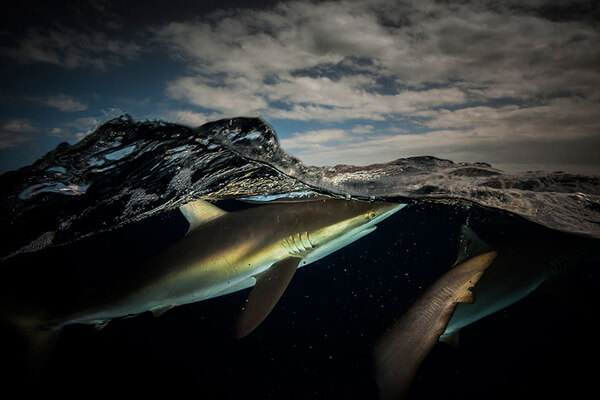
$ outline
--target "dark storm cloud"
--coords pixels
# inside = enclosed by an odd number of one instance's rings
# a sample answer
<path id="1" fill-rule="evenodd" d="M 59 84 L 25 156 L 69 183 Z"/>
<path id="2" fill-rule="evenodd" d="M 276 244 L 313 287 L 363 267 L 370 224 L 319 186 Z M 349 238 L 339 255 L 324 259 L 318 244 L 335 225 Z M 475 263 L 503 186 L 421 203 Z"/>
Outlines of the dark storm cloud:
<path id="1" fill-rule="evenodd" d="M 583 0 L 575 1 L 571 0 L 565 1 L 558 0 L 554 1 L 542 0 L 544 1 L 520 1 L 488 2 L 490 8 L 495 8 L 501 11 L 505 11 L 509 10 L 516 13 L 527 14 L 557 22 L 568 22 L 572 21 L 583 22 L 594 24 L 600 23 L 600 7 L 597 1 L 589 0 Z"/>
<path id="2" fill-rule="evenodd" d="M 128 60 L 134 59 L 139 55 L 141 50 L 140 46 L 130 41 L 112 39 L 103 32 L 82 32 L 76 31 L 71 28 L 57 27 L 53 28 L 37 29 L 33 28 L 12 47 L 0 47 L 0 53 L 22 63 L 34 63 L 39 62 L 53 64 L 68 68 L 72 68 L 88 66 L 104 70 L 108 65 L 118 65 Z"/>

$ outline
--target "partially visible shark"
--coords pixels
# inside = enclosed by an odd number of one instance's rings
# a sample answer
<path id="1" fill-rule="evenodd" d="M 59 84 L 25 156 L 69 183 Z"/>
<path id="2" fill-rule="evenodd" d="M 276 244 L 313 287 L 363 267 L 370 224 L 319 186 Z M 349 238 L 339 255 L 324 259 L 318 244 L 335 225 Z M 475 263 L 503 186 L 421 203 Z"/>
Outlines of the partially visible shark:
<path id="1" fill-rule="evenodd" d="M 89 296 L 73 305 L 71 309 L 51 313 L 40 308 L 27 313 L 14 313 L 19 307 L 6 306 L 0 313 L 32 338 L 39 347 L 49 340 L 43 338 L 67 325 L 80 323 L 91 324 L 101 327 L 114 318 L 132 316 L 148 311 L 158 315 L 176 306 L 220 296 L 254 286 L 237 322 L 236 336 L 244 337 L 254 330 L 267 316 L 283 293 L 297 268 L 310 264 L 342 248 L 374 231 L 377 224 L 403 208 L 405 204 L 321 198 L 316 200 L 262 205 L 235 212 L 227 212 L 206 201 L 199 200 L 182 206 L 181 211 L 189 222 L 189 230 L 184 238 L 148 261 L 132 279 L 116 282 L 112 288 Z"/>
<path id="2" fill-rule="evenodd" d="M 444 332 L 440 337 L 440 341 L 449 343 L 454 346 L 458 345 L 460 329 L 509 306 L 525 298 L 546 281 L 556 278 L 574 269 L 580 257 L 588 250 L 587 239 L 570 237 L 563 235 L 545 235 L 522 240 L 517 240 L 498 246 L 498 256 L 473 290 L 476 302 L 472 304 L 462 304 L 458 305 Z M 488 250 L 492 247 L 485 242 L 468 226 L 464 225 L 461 228 L 460 242 L 464 245 L 460 247 L 457 262 Z"/>
<path id="3" fill-rule="evenodd" d="M 396 324 L 382 336 L 376 345 L 374 355 L 376 380 L 379 387 L 380 399 L 384 400 L 401 399 L 407 396 L 412 381 L 420 365 L 446 328 L 448 323 L 459 303 L 472 303 L 477 301 L 471 290 L 485 273 L 487 269 L 497 256 L 497 251 L 489 251 L 460 263 L 446 273 L 427 289 L 423 295 L 404 313 Z"/>
<path id="4" fill-rule="evenodd" d="M 381 338 L 376 347 L 375 355 L 376 375 L 382 399 L 398 399 L 406 397 L 412 380 L 421 363 L 438 340 L 457 346 L 460 329 L 513 304 L 529 295 L 547 280 L 574 268 L 581 256 L 591 250 L 590 242 L 583 238 L 566 237 L 562 235 L 545 236 L 513 241 L 493 248 L 482 240 L 467 226 L 462 225 L 458 256 L 453 268 L 439 278 L 405 313 L 394 327 Z"/>

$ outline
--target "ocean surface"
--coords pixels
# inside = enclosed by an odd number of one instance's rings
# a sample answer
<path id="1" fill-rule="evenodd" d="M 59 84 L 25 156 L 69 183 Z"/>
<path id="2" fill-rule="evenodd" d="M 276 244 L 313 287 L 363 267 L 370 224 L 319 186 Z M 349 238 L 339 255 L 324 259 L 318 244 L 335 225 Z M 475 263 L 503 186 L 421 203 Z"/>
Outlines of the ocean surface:
<path id="1" fill-rule="evenodd" d="M 600 353 L 595 326 L 600 285 L 600 177 L 543 171 L 508 174 L 484 163 L 457 163 L 432 157 L 416 157 L 363 167 L 343 165 L 327 167 L 306 166 L 280 149 L 275 131 L 258 118 L 240 118 L 216 121 L 194 128 L 161 121 L 137 122 L 125 116 L 109 121 L 74 146 L 63 143 L 30 166 L 0 175 L 2 240 L 0 244 L 0 307 L 20 297 L 41 307 L 59 307 L 85 296 L 90 290 L 109 290 L 115 282 L 138 273 L 141 262 L 182 239 L 189 225 L 177 208 L 194 199 L 205 199 L 228 211 L 262 206 L 264 202 L 327 196 L 351 200 L 400 202 L 409 205 L 378 225 L 377 231 L 297 272 L 270 316 L 250 336 L 236 341 L 231 329 L 249 290 L 175 308 L 155 319 L 150 313 L 112 321 L 100 331 L 85 325 L 66 326 L 34 384 L 29 381 L 19 367 L 25 340 L 7 328 L 2 328 L 3 381 L 53 392 L 151 391 L 155 389 L 190 390 L 194 397 L 213 399 L 244 398 L 301 399 L 378 399 L 378 390 L 373 371 L 373 349 L 376 342 L 423 292 L 453 265 L 461 246 L 460 227 L 466 224 L 493 248 L 548 238 L 577 260 L 527 297 L 462 329 L 459 347 L 437 343 L 418 371 L 409 398 L 517 397 L 583 393 L 596 388 Z"/>

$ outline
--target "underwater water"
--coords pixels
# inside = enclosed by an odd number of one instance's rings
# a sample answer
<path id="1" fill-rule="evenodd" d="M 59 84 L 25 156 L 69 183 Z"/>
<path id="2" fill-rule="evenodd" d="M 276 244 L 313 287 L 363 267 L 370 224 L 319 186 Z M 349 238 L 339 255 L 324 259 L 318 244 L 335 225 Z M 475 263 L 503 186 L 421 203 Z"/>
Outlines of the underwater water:
<path id="1" fill-rule="evenodd" d="M 194 390 L 194 395 L 204 398 L 254 397 L 283 399 L 378 398 L 373 356 L 375 344 L 424 292 L 453 266 L 462 246 L 461 227 L 466 224 L 501 255 L 520 245 L 529 250 L 524 257 L 509 259 L 519 272 L 538 261 L 547 266 L 548 278 L 529 296 L 463 328 L 458 348 L 442 343 L 435 345 L 417 372 L 409 394 L 411 398 L 532 395 L 573 394 L 594 388 L 599 353 L 594 326 L 599 284 L 600 178 L 544 171 L 508 175 L 484 163 L 459 164 L 430 157 L 419 157 L 366 167 L 306 167 L 279 148 L 275 134 L 262 120 L 246 118 L 216 121 L 194 129 L 164 122 L 137 122 L 125 117 L 110 121 L 73 147 L 64 143 L 32 165 L 1 176 L 3 229 L 0 304 L 5 311 L 17 304 L 28 304 L 24 309 L 57 309 L 85 299 L 92 292 L 110 292 L 118 283 L 144 274 L 143 262 L 182 240 L 189 224 L 177 208 L 193 199 L 208 199 L 223 210 L 233 212 L 258 207 L 275 198 L 305 201 L 316 195 L 368 202 L 387 201 L 409 205 L 379 224 L 376 231 L 297 272 L 272 312 L 254 332 L 242 339 L 233 339 L 233 328 L 249 289 L 178 307 L 157 318 L 146 312 L 133 318 L 115 319 L 99 331 L 81 323 L 65 326 L 34 383 L 30 383 L 22 364 L 26 340 L 7 326 L 2 330 L 4 380 L 49 391 L 174 388 Z M 516 281 L 528 279 L 525 271 Z"/>

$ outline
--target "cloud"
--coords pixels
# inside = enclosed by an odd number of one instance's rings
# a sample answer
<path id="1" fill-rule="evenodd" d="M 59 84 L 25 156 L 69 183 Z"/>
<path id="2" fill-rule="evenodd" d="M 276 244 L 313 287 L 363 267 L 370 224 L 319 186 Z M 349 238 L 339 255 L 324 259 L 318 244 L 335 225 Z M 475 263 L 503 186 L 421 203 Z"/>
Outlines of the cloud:
<path id="1" fill-rule="evenodd" d="M 600 101 L 600 30 L 592 18 L 583 18 L 579 2 L 540 0 L 521 2 L 463 1 L 459 2 L 371 0 L 307 1 L 286 1 L 268 8 L 222 10 L 199 17 L 182 16 L 171 22 L 158 24 L 132 40 L 115 36 L 123 19 L 105 33 L 76 30 L 55 24 L 50 28 L 24 28 L 24 35 L 10 46 L 0 47 L 0 53 L 22 63 L 47 63 L 67 68 L 90 67 L 101 70 L 139 58 L 147 47 L 158 45 L 186 68 L 165 82 L 165 95 L 178 106 L 161 104 L 160 109 L 172 120 L 194 126 L 216 118 L 242 115 L 263 117 L 270 121 L 320 121 L 329 129 L 299 130 L 281 142 L 308 161 L 365 163 L 412 155 L 430 154 L 463 160 L 487 160 L 513 165 L 551 164 L 550 154 L 565 163 L 574 163 L 579 153 L 582 159 L 592 159 L 592 145 L 599 141 Z M 52 134 L 87 135 L 105 118 L 101 115 L 77 119 Z M 88 105 L 70 95 L 58 95 L 38 100 L 61 111 L 84 111 Z M 561 143 L 562 152 L 552 143 Z"/>
<path id="2" fill-rule="evenodd" d="M 118 108 L 108 108 L 99 111 L 94 115 L 72 119 L 59 126 L 54 127 L 48 131 L 49 135 L 57 137 L 65 138 L 71 141 L 78 141 L 92 133 L 102 124 L 108 120 L 115 118 L 124 114 L 122 110 Z"/>
<path id="3" fill-rule="evenodd" d="M 555 98 L 541 105 L 520 107 L 515 105 L 511 105 L 499 107 L 479 106 L 453 110 L 439 110 L 428 114 L 431 119 L 424 123 L 431 129 L 449 128 L 459 129 L 472 132 L 475 137 L 492 137 L 498 140 L 522 138 L 542 138 L 546 140 L 557 139 L 555 140 L 568 139 L 574 140 L 597 136 L 600 131 L 600 120 L 597 116 L 598 103 L 580 98 Z"/>
<path id="4" fill-rule="evenodd" d="M 6 131 L 18 133 L 27 133 L 36 131 L 37 129 L 34 123 L 27 119 L 22 119 L 14 118 L 5 121 L 0 128 L 1 130 Z"/>
<path id="5" fill-rule="evenodd" d="M 373 125 L 368 124 L 366 125 L 358 125 L 354 126 L 351 130 L 351 132 L 356 133 L 372 133 L 374 130 L 375 129 Z"/>
<path id="6" fill-rule="evenodd" d="M 473 162 L 480 161 L 489 162 L 496 167 L 512 171 L 531 169 L 565 169 L 574 172 L 596 173 L 600 168 L 600 138 L 593 136 L 580 141 L 571 141 L 568 137 L 548 139 L 543 137 L 499 139 L 491 137 L 480 137 L 473 131 L 438 130 L 416 135 L 390 135 L 384 134 L 362 138 L 351 138 L 347 135 L 345 140 L 330 140 L 314 143 L 304 140 L 302 134 L 295 135 L 292 139 L 281 141 L 284 148 L 308 165 L 332 165 L 341 164 L 364 165 L 394 160 L 399 158 L 431 154 L 458 162 Z"/>
<path id="7" fill-rule="evenodd" d="M 307 132 L 307 141 L 302 133 L 295 133 L 290 141 L 282 140 L 282 146 L 308 164 L 323 165 L 348 164 L 366 164 L 393 160 L 397 158 L 431 154 L 456 161 L 489 161 L 497 167 L 513 171 L 529 169 L 562 169 L 596 174 L 600 169 L 600 121 L 595 117 L 596 103 L 581 101 L 572 105 L 570 99 L 556 99 L 547 105 L 528 107 L 507 106 L 497 108 L 478 106 L 453 111 L 443 110 L 434 113 L 427 124 L 432 130 L 423 134 L 379 134 L 364 136 L 344 134 L 342 140 L 324 135 L 318 146 L 311 145 L 318 131 Z"/>
<path id="8" fill-rule="evenodd" d="M 83 118 L 78 118 L 73 121 L 66 124 L 66 126 L 73 128 L 75 131 L 74 136 L 77 140 L 81 140 L 86 136 L 94 132 L 95 129 L 104 121 L 98 117 L 81 117 Z"/>
<path id="9" fill-rule="evenodd" d="M 88 105 L 69 95 L 60 94 L 53 96 L 47 96 L 40 98 L 36 98 L 36 100 L 50 107 L 52 107 L 65 112 L 83 111 L 88 109 Z"/>
<path id="10" fill-rule="evenodd" d="M 341 142 L 351 141 L 352 139 L 344 129 L 323 129 L 321 130 L 314 130 L 303 132 L 296 132 L 289 138 L 280 139 L 280 143 L 283 148 L 288 150 L 301 149 L 305 151 L 317 148 L 322 148 L 324 144 L 328 147 L 336 146 Z"/>
<path id="11" fill-rule="evenodd" d="M 31 136 L 29 134 L 36 131 L 37 129 L 36 125 L 28 119 L 20 119 L 15 118 L 4 121 L 0 127 L 0 149 L 3 149 L 16 146 L 31 140 Z"/>
<path id="12" fill-rule="evenodd" d="M 257 111 L 265 108 L 267 104 L 264 98 L 257 94 L 253 94 L 252 88 L 249 87 L 247 82 L 240 80 L 236 82 L 232 82 L 227 86 L 215 86 L 203 78 L 185 77 L 172 82 L 168 85 L 167 94 L 172 98 L 184 100 L 192 104 L 215 110 L 227 114 L 246 115 L 255 114 Z"/>
<path id="13" fill-rule="evenodd" d="M 386 71 L 381 62 L 386 54 L 404 48 L 407 44 L 398 39 L 397 29 L 381 24 L 376 14 L 367 10 L 358 2 L 330 2 L 315 4 L 303 2 L 280 3 L 273 10 L 235 12 L 196 22 L 173 22 L 157 31 L 157 39 L 166 44 L 175 56 L 189 61 L 194 74 L 173 80 L 168 84 L 167 93 L 169 97 L 228 114 L 255 114 L 282 119 L 338 121 L 350 118 L 381 120 L 390 115 L 409 113 L 417 109 L 465 102 L 465 93 L 457 87 L 404 89 L 389 93 L 381 93 L 381 84 L 377 79 Z M 348 69 L 349 73 L 337 77 L 321 76 L 315 70 L 336 71 L 342 67 Z M 358 60 L 370 60 L 367 64 Z"/>
<path id="14" fill-rule="evenodd" d="M 176 111 L 171 111 L 170 115 L 173 121 L 186 125 L 194 127 L 197 127 L 207 122 L 215 120 L 223 117 L 223 115 L 214 113 L 210 114 L 201 113 L 187 110 L 178 110 Z"/>
<path id="15" fill-rule="evenodd" d="M 486 160 L 512 165 L 551 165 L 550 155 L 555 156 L 558 163 L 575 163 L 579 152 L 583 159 L 593 160 L 591 147 L 600 135 L 600 70 L 596 67 L 600 54 L 600 30 L 590 19 L 569 17 L 578 6 L 570 2 L 558 3 L 542 0 L 525 3 L 466 2 L 408 1 L 377 0 L 368 2 L 345 0 L 319 2 L 297 1 L 283 2 L 272 8 L 260 10 L 231 10 L 210 15 L 202 19 L 173 22 L 155 30 L 156 39 L 167 46 L 172 56 L 187 63 L 189 69 L 185 76 L 176 77 L 167 84 L 167 96 L 225 115 L 257 115 L 273 120 L 318 121 L 330 123 L 356 121 L 356 125 L 347 132 L 335 128 L 295 133 L 281 143 L 309 162 L 320 163 L 338 162 L 365 163 L 413 155 L 431 154 L 465 161 Z M 373 123 L 384 120 L 390 128 L 385 132 L 376 134 Z"/>
<path id="16" fill-rule="evenodd" d="M 446 88 L 423 90 L 405 90 L 393 95 L 388 95 L 370 92 L 365 79 L 347 78 L 335 80 L 325 77 L 288 77 L 275 83 L 259 85 L 245 78 L 227 79 L 224 85 L 216 86 L 206 78 L 184 77 L 171 82 L 167 89 L 168 95 L 175 99 L 187 101 L 195 105 L 216 110 L 229 115 L 260 115 L 270 118 L 301 120 L 339 121 L 350 119 L 359 119 L 382 120 L 390 116 L 401 114 L 410 114 L 427 107 L 459 104 L 465 101 L 465 93 L 456 88 Z M 281 106 L 273 106 L 274 102 Z"/>
<path id="17" fill-rule="evenodd" d="M 32 139 L 28 136 L 18 135 L 14 133 L 0 132 L 0 149 L 3 149 L 16 146 L 23 143 L 30 141 Z"/>
<path id="18" fill-rule="evenodd" d="M 188 61 L 195 74 L 173 80 L 167 87 L 171 97 L 229 114 L 259 113 L 280 118 L 306 120 L 308 110 L 317 112 L 315 119 L 332 120 L 342 119 L 358 111 L 361 117 L 368 117 L 365 108 L 371 111 L 373 121 L 395 114 L 408 114 L 415 110 L 472 102 L 487 102 L 499 98 L 528 99 L 568 92 L 587 97 L 596 94 L 600 81 L 600 71 L 595 67 L 600 53 L 597 44 L 600 34 L 594 26 L 576 21 L 556 22 L 533 14 L 515 13 L 512 7 L 491 7 L 474 3 L 448 4 L 435 2 L 349 1 L 313 3 L 296 1 L 283 3 L 271 9 L 254 11 L 238 10 L 211 16 L 201 21 L 173 22 L 156 31 L 158 40 L 166 44 L 174 55 Z M 337 116 L 327 118 L 326 107 L 331 108 Z M 382 79 L 395 84 L 384 86 Z"/>
<path id="19" fill-rule="evenodd" d="M 69 135 L 64 128 L 63 128 L 56 127 L 49 130 L 48 133 L 50 136 L 61 137 L 68 137 Z"/>
<path id="20" fill-rule="evenodd" d="M 85 32 L 67 27 L 55 27 L 53 28 L 30 28 L 25 36 L 11 46 L 0 47 L 0 54 L 25 64 L 38 63 L 45 63 L 57 65 L 67 68 L 90 67 L 103 70 L 112 65 L 119 65 L 126 60 L 132 60 L 138 57 L 142 49 L 138 44 L 109 37 L 104 32 L 96 31 Z"/>

